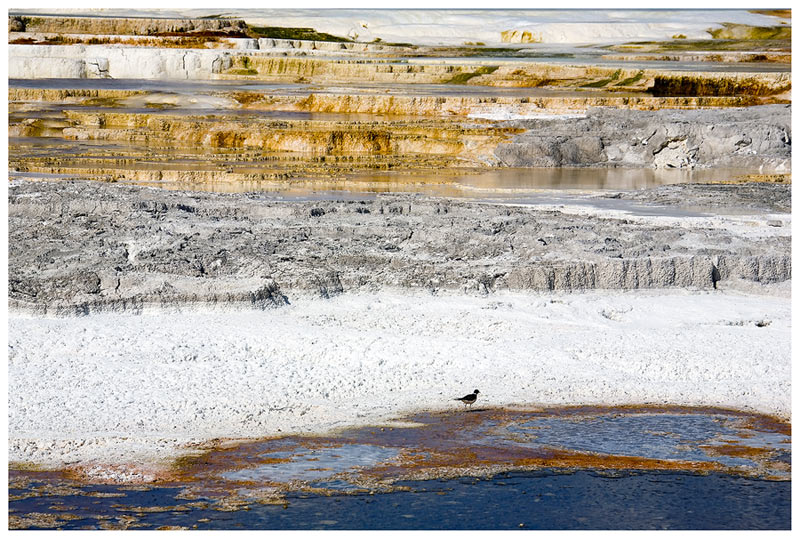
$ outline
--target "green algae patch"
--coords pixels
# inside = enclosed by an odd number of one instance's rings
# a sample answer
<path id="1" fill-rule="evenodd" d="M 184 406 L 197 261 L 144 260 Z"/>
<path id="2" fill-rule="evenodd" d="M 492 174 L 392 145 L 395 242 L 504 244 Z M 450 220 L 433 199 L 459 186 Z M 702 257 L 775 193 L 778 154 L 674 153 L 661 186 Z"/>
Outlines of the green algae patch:
<path id="1" fill-rule="evenodd" d="M 225 74 L 234 75 L 243 75 L 247 76 L 258 75 L 259 71 L 253 66 L 252 59 L 246 56 L 242 56 L 235 59 L 233 67 L 225 71 Z"/>
<path id="2" fill-rule="evenodd" d="M 30 462 L 22 461 L 12 461 L 8 463 L 8 469 L 13 471 L 26 472 L 46 472 L 50 471 L 46 466 L 39 464 Z"/>
<path id="3" fill-rule="evenodd" d="M 177 108 L 177 105 L 172 103 L 153 103 L 147 102 L 149 103 L 145 103 L 145 108 L 160 110 L 164 110 L 173 109 Z"/>
<path id="4" fill-rule="evenodd" d="M 249 30 L 254 37 L 278 39 L 318 41 L 337 42 L 352 42 L 351 39 L 322 32 L 318 32 L 314 28 L 292 27 L 263 27 L 249 26 Z"/>
<path id="5" fill-rule="evenodd" d="M 791 52 L 791 39 L 682 39 L 676 38 L 671 41 L 639 41 L 603 47 L 609 50 L 624 52 L 648 52 L 652 53 L 663 52 L 699 52 L 703 51 L 722 52 L 734 52 L 739 51 L 754 52 Z"/>
<path id="6" fill-rule="evenodd" d="M 622 73 L 622 69 L 617 69 L 609 78 L 603 79 L 589 83 L 584 84 L 579 87 L 586 88 L 600 88 L 604 87 L 613 82 L 619 79 Z"/>
<path id="7" fill-rule="evenodd" d="M 627 78 L 615 84 L 614 86 L 631 86 L 643 79 L 644 75 L 644 71 L 640 70 L 636 75 Z"/>
<path id="8" fill-rule="evenodd" d="M 238 68 L 234 68 L 226 71 L 225 74 L 234 75 L 242 75 L 249 76 L 258 75 L 258 71 L 254 69 Z"/>
<path id="9" fill-rule="evenodd" d="M 498 66 L 485 66 L 478 68 L 475 72 L 460 73 L 449 79 L 443 82 L 446 84 L 465 84 L 471 79 L 476 77 L 493 73 L 500 67 Z"/>
<path id="10" fill-rule="evenodd" d="M 766 27 L 754 26 L 732 23 L 723 23 L 723 28 L 715 29 L 708 29 L 707 31 L 714 39 L 743 40 L 791 39 L 791 27 L 783 26 L 770 26 Z"/>

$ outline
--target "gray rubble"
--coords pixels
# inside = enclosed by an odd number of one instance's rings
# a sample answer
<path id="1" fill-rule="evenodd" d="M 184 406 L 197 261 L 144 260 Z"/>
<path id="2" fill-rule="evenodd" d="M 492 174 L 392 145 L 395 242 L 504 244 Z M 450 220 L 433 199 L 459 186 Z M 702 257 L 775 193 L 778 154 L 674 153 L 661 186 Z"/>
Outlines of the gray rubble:
<path id="1" fill-rule="evenodd" d="M 581 215 L 530 206 L 513 206 L 408 195 L 381 195 L 362 200 L 318 201 L 280 201 L 264 193 L 226 194 L 175 191 L 86 181 L 13 181 L 9 188 L 9 304 L 12 309 L 41 314 L 72 315 L 102 311 L 137 312 L 149 306 L 174 307 L 190 304 L 244 304 L 263 308 L 284 305 L 301 293 L 329 297 L 343 293 L 398 288 L 490 294 L 499 290 L 560 291 L 681 287 L 713 289 L 731 279 L 763 284 L 778 283 L 791 279 L 790 236 L 775 233 L 753 237 L 720 227 L 659 224 L 659 221 L 628 219 L 620 214 Z M 746 205 L 771 211 L 789 208 L 790 186 L 770 184 L 671 187 L 637 192 L 638 196 L 664 203 L 692 204 L 692 200 L 709 193 L 719 204 Z"/>
<path id="2" fill-rule="evenodd" d="M 787 171 L 791 169 L 791 105 L 768 105 L 755 107 L 729 109 L 640 111 L 603 108 L 589 109 L 585 118 L 561 120 L 538 119 L 519 121 L 515 124 L 528 130 L 507 143 L 500 144 L 494 154 L 504 165 L 518 167 L 604 166 L 689 169 L 715 167 L 762 168 Z"/>

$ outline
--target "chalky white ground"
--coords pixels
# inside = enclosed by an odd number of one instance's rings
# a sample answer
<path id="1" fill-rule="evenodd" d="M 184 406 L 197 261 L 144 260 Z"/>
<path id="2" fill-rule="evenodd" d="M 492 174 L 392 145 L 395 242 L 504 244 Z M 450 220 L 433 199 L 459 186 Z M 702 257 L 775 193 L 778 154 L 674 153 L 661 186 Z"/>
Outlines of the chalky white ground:
<path id="1" fill-rule="evenodd" d="M 458 410 L 463 405 L 450 399 L 480 388 L 479 406 L 655 403 L 730 407 L 790 416 L 790 300 L 785 296 L 752 295 L 730 291 L 690 291 L 678 290 L 568 294 L 494 294 L 488 297 L 394 293 L 340 296 L 330 299 L 297 299 L 288 307 L 265 311 L 202 311 L 124 315 L 109 314 L 60 319 L 9 317 L 9 460 L 52 466 L 98 463 L 164 463 L 196 442 L 217 437 L 264 437 L 278 434 L 322 432 L 350 425 L 376 423 L 419 410 Z"/>

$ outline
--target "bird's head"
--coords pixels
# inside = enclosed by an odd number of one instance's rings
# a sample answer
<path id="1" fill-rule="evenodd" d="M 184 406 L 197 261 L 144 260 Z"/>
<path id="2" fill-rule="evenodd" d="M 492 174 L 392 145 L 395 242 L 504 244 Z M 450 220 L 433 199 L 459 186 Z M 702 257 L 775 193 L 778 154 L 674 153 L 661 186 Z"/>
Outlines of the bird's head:
<path id="1" fill-rule="evenodd" d="M 475 389 L 474 392 L 474 394 L 478 394 L 480 393 L 478 389 Z"/>

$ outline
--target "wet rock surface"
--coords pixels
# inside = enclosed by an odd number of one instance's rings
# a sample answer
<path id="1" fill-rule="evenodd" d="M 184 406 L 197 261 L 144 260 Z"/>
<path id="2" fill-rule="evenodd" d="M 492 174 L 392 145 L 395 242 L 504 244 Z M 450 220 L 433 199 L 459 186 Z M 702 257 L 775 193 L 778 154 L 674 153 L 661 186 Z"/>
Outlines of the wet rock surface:
<path id="1" fill-rule="evenodd" d="M 737 229 L 710 218 L 681 222 L 626 218 L 624 213 L 591 214 L 569 213 L 546 207 L 489 204 L 411 195 L 380 195 L 359 200 L 285 201 L 264 193 L 230 194 L 167 191 L 133 186 L 80 181 L 34 182 L 14 179 L 9 186 L 9 301 L 12 308 L 48 314 L 84 314 L 101 311 L 136 312 L 149 305 L 167 307 L 195 303 L 240 303 L 264 307 L 285 305 L 297 294 L 330 297 L 342 293 L 392 288 L 489 294 L 499 290 L 571 290 L 685 287 L 712 289 L 731 280 L 763 284 L 778 283 L 791 279 L 790 238 L 770 213 L 788 211 L 790 186 L 769 184 L 723 185 L 679 185 L 615 195 L 663 205 L 694 206 L 713 199 L 714 207 L 763 213 L 763 222 Z"/>

